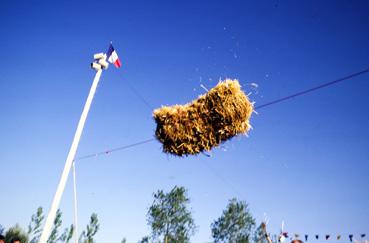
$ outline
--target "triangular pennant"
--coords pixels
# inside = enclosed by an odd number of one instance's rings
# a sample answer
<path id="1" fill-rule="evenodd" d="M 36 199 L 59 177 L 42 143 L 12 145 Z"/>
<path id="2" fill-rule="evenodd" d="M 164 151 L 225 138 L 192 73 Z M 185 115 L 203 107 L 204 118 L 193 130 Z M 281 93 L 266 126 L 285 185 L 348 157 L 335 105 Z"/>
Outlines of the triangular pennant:
<path id="1" fill-rule="evenodd" d="M 350 242 L 352 242 L 353 236 L 351 233 L 349 236 Z"/>
<path id="2" fill-rule="evenodd" d="M 340 240 L 341 239 L 341 235 L 337 235 L 337 240 Z"/>
<path id="3" fill-rule="evenodd" d="M 305 241 L 308 241 L 308 236 L 309 235 L 305 234 Z"/>
<path id="4" fill-rule="evenodd" d="M 325 237 L 326 241 L 327 240 L 331 237 L 330 236 L 328 233 Z"/>
<path id="5" fill-rule="evenodd" d="M 361 234 L 361 238 L 364 238 L 366 235 L 367 234 Z"/>
<path id="6" fill-rule="evenodd" d="M 315 235 L 315 237 L 318 241 L 319 238 L 319 235 Z"/>

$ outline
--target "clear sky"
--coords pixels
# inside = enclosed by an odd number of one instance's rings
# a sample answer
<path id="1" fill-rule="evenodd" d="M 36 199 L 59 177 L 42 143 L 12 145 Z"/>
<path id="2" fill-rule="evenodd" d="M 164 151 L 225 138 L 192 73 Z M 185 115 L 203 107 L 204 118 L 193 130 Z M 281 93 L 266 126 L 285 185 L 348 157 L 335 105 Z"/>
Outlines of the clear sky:
<path id="1" fill-rule="evenodd" d="M 39 205 L 49 209 L 84 104 L 94 75 L 89 67 L 93 54 L 106 50 L 110 41 L 114 44 L 123 65 L 121 69 L 110 68 L 104 72 L 87 121 L 77 154 L 81 156 L 152 138 L 155 130 L 151 107 L 187 103 L 205 92 L 201 85 L 210 88 L 226 77 L 239 79 L 244 90 L 257 105 L 365 69 L 369 67 L 369 3 L 365 1 L 272 1 L 265 1 L 31 1 L 0 1 L 0 105 L 1 109 L 0 138 L 0 161 L 1 181 L 0 224 L 7 228 L 19 222 L 25 228 Z M 150 232 L 146 220 L 146 212 L 152 201 L 152 194 L 159 189 L 169 190 L 176 185 L 187 187 L 193 213 L 198 229 L 191 242 L 210 242 L 210 223 L 220 215 L 232 196 L 247 201 L 255 218 L 260 222 L 265 212 L 270 220 L 269 230 L 278 234 L 282 219 L 288 232 L 304 234 L 369 234 L 369 107 L 369 74 L 263 109 L 250 120 L 254 129 L 246 136 L 237 137 L 211 152 L 211 158 L 203 155 L 184 158 L 177 158 L 163 154 L 157 141 L 92 159 L 77 162 L 77 179 L 80 229 L 85 226 L 92 211 L 98 214 L 101 224 L 96 242 L 119 242 L 125 236 L 129 242 L 136 242 Z M 73 208 L 72 185 L 69 179 L 61 204 L 65 226 L 72 223 Z M 129 84 L 137 90 L 146 103 L 135 94 Z M 257 90 L 250 83 L 258 84 Z"/>

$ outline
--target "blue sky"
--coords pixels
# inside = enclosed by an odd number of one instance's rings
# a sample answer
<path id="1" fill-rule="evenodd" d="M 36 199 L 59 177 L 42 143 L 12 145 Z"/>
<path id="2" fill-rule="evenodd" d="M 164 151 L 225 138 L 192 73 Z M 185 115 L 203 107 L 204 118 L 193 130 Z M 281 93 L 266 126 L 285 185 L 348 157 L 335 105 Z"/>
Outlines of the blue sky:
<path id="1" fill-rule="evenodd" d="M 0 223 L 7 228 L 19 222 L 25 228 L 38 205 L 49 209 L 94 73 L 89 67 L 93 54 L 107 49 L 109 41 L 113 43 L 124 66 L 120 69 L 111 68 L 104 72 L 89 115 L 77 154 L 81 156 L 152 138 L 155 130 L 151 107 L 187 103 L 204 93 L 201 84 L 208 88 L 215 86 L 220 78 L 237 78 L 256 105 L 365 69 L 369 67 L 369 4 L 365 1 L 276 1 L 138 1 L 134 2 L 106 1 L 8 1 L 0 3 L 0 44 L 1 48 L 0 91 L 1 116 L 0 141 L 1 194 Z M 146 212 L 152 201 L 152 193 L 159 189 L 169 190 L 176 185 L 187 187 L 198 230 L 192 242 L 210 242 L 210 225 L 220 214 L 232 196 L 247 201 L 255 218 L 260 222 L 264 213 L 268 214 L 270 231 L 278 233 L 282 219 L 288 232 L 304 234 L 369 234 L 369 164 L 369 143 L 368 74 L 307 95 L 262 109 L 250 119 L 254 128 L 247 137 L 238 137 L 214 150 L 211 157 L 203 156 L 176 158 L 162 153 L 160 144 L 156 141 L 122 151 L 77 162 L 77 178 L 80 228 L 85 227 L 91 213 L 96 211 L 102 224 L 96 242 L 119 242 L 125 236 L 129 242 L 136 242 L 150 232 L 146 222 Z M 72 223 L 72 185 L 69 180 L 61 204 L 65 225 Z M 128 83 L 136 89 L 149 105 L 145 104 L 131 89 Z M 249 83 L 259 84 L 256 91 Z"/>

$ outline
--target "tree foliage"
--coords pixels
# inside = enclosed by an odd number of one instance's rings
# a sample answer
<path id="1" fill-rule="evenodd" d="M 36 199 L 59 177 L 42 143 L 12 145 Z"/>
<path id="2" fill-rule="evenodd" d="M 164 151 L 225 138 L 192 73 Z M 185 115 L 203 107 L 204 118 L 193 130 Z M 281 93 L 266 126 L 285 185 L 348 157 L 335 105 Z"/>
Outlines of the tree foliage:
<path id="1" fill-rule="evenodd" d="M 265 223 L 263 222 L 257 227 L 254 233 L 253 242 L 256 243 L 269 243 L 266 237 L 267 231 L 266 233 Z"/>
<path id="2" fill-rule="evenodd" d="M 60 241 L 66 243 L 70 243 L 68 242 L 72 239 L 74 232 L 74 227 L 72 223 L 69 228 L 66 228 L 59 238 Z"/>
<path id="3" fill-rule="evenodd" d="M 50 235 L 47 242 L 50 243 L 56 243 L 58 242 L 69 243 L 73 236 L 75 230 L 73 224 L 63 230 L 63 233 L 59 234 L 62 223 L 62 214 L 61 210 L 58 210 L 55 218 L 53 223 L 53 227 Z M 36 212 L 31 218 L 31 222 L 29 223 L 28 228 L 27 235 L 31 239 L 30 243 L 38 243 L 42 230 L 41 226 L 42 226 L 44 219 L 43 211 L 42 207 L 39 207 Z M 97 233 L 99 226 L 97 216 L 96 214 L 92 214 L 90 223 L 87 227 L 87 231 L 83 231 L 80 238 L 80 242 L 85 243 L 90 243 L 94 242 L 92 237 Z"/>
<path id="4" fill-rule="evenodd" d="M 30 237 L 32 237 L 32 239 L 30 241 L 30 243 L 37 243 L 39 240 L 42 230 L 41 226 L 44 219 L 43 212 L 43 208 L 39 206 L 35 214 L 32 215 L 30 224 L 28 226 L 28 232 L 27 232 Z"/>
<path id="5" fill-rule="evenodd" d="M 148 223 L 151 227 L 152 232 L 151 238 L 165 243 L 184 243 L 189 242 L 190 237 L 194 234 L 196 227 L 190 211 L 187 207 L 187 205 L 190 201 L 186 194 L 186 191 L 184 187 L 179 187 L 175 186 L 169 193 L 164 193 L 161 189 L 154 194 L 154 201 L 148 212 Z M 148 242 L 149 238 L 143 238 L 141 242 Z"/>
<path id="6" fill-rule="evenodd" d="M 90 218 L 90 221 L 86 228 L 87 229 L 83 231 L 80 237 L 79 242 L 84 243 L 94 243 L 94 237 L 97 232 L 98 231 L 100 226 L 98 220 L 97 214 L 95 213 L 93 213 Z"/>
<path id="7" fill-rule="evenodd" d="M 229 203 L 226 208 L 223 212 L 221 216 L 215 221 L 211 225 L 212 236 L 215 242 L 240 243 L 246 243 L 250 242 L 250 237 L 252 230 L 255 225 L 255 221 L 248 209 L 248 205 L 244 202 L 234 198 L 229 201 Z"/>
<path id="8" fill-rule="evenodd" d="M 61 227 L 62 223 L 62 213 L 60 209 L 58 209 L 53 223 L 53 227 L 49 237 L 47 241 L 47 243 L 56 243 L 59 239 L 59 228 Z"/>
<path id="9" fill-rule="evenodd" d="M 150 239 L 149 236 L 145 236 L 137 243 L 149 243 Z"/>
<path id="10" fill-rule="evenodd" d="M 21 243 L 27 243 L 29 242 L 28 235 L 17 223 L 16 225 L 8 229 L 5 234 L 5 243 L 10 243 L 13 238 L 17 237 L 20 239 Z"/>

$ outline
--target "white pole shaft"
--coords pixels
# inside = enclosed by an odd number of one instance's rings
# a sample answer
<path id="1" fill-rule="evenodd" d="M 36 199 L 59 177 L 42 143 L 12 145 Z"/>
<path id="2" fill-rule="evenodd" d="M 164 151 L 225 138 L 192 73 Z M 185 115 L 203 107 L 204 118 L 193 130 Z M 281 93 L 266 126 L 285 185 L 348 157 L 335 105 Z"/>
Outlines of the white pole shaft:
<path id="1" fill-rule="evenodd" d="M 76 181 L 76 177 L 75 160 L 73 163 L 73 179 L 74 199 L 74 233 L 75 243 L 78 243 L 78 221 L 77 204 L 77 196 Z"/>
<path id="2" fill-rule="evenodd" d="M 100 78 L 102 73 L 102 69 L 99 69 L 96 74 L 92 85 L 86 102 L 78 124 L 78 125 L 71 147 L 68 155 L 66 161 L 63 172 L 54 197 L 49 213 L 47 217 L 46 222 L 41 235 L 39 243 L 46 243 L 50 234 L 54 219 L 55 219 L 56 213 L 59 206 L 60 202 L 66 183 L 77 149 L 83 129 L 90 107 Z"/>

